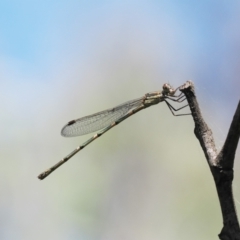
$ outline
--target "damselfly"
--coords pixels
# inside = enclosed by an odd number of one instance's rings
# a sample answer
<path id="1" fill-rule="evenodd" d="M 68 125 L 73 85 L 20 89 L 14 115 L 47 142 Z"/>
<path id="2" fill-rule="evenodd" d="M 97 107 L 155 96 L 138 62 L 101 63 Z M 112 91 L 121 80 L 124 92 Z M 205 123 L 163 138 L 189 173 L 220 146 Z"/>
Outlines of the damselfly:
<path id="1" fill-rule="evenodd" d="M 70 137 L 79 136 L 100 130 L 102 130 L 96 134 L 73 151 L 56 164 L 39 175 L 38 178 L 42 180 L 50 174 L 64 163 L 66 162 L 78 152 L 92 142 L 112 128 L 134 114 L 141 110 L 164 101 L 167 105 L 171 111 L 174 116 L 190 115 L 188 114 L 180 114 L 176 115 L 174 112 L 184 108 L 188 105 L 175 109 L 166 99 L 177 102 L 182 102 L 186 99 L 182 92 L 178 95 L 175 95 L 178 88 L 174 89 L 168 84 L 164 84 L 162 91 L 151 92 L 146 94 L 142 97 L 134 100 L 129 101 L 111 109 L 103 111 L 81 118 L 69 122 L 62 128 L 61 135 L 65 137 Z"/>

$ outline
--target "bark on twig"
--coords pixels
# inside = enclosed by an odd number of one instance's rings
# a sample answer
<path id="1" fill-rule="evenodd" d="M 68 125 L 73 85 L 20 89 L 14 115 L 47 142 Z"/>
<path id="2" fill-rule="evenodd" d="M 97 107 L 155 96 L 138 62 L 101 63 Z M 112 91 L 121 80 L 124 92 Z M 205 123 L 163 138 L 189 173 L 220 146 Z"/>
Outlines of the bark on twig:
<path id="1" fill-rule="evenodd" d="M 180 87 L 180 91 L 184 93 L 189 104 L 190 109 L 192 113 L 193 119 L 195 123 L 195 127 L 194 132 L 203 150 L 214 179 L 220 203 L 223 219 L 223 227 L 219 237 L 222 240 L 240 240 L 240 230 L 233 198 L 232 189 L 234 159 L 240 135 L 240 100 L 237 108 L 231 125 L 228 134 L 227 138 L 221 151 L 218 153 L 215 145 L 213 135 L 211 129 L 207 125 L 202 116 L 196 97 L 193 84 L 191 81 L 187 81 L 185 84 Z"/>

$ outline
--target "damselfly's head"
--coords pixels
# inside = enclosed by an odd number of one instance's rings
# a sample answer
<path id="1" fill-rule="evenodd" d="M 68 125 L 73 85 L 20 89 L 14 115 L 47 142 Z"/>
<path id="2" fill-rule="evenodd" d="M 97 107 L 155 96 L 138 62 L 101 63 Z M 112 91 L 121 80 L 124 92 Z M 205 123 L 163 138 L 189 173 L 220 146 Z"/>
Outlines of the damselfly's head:
<path id="1" fill-rule="evenodd" d="M 164 95 L 173 96 L 175 94 L 176 90 L 169 84 L 165 83 L 162 88 L 163 88 L 163 90 L 162 94 Z"/>

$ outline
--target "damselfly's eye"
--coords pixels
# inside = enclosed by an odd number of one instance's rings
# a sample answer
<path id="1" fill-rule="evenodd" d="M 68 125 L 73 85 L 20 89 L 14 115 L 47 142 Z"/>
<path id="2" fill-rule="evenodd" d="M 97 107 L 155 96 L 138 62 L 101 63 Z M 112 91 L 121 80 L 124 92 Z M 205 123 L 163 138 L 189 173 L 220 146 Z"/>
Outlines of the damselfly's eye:
<path id="1" fill-rule="evenodd" d="M 170 92 L 171 88 L 171 86 L 170 85 L 165 83 L 163 86 L 163 90 L 166 92 Z"/>

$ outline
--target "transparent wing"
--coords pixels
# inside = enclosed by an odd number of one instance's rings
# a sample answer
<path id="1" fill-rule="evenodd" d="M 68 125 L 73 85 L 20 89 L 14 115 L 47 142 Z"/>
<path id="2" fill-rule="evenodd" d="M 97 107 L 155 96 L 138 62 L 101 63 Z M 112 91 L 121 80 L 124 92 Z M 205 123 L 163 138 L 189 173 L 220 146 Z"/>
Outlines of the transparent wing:
<path id="1" fill-rule="evenodd" d="M 68 122 L 62 129 L 61 131 L 61 135 L 67 137 L 81 136 L 82 135 L 97 131 L 106 127 L 121 117 L 128 113 L 131 109 L 136 108 L 136 107 L 141 105 L 143 97 L 137 99 L 126 102 L 114 108 L 106 110 L 87 116 Z"/>

